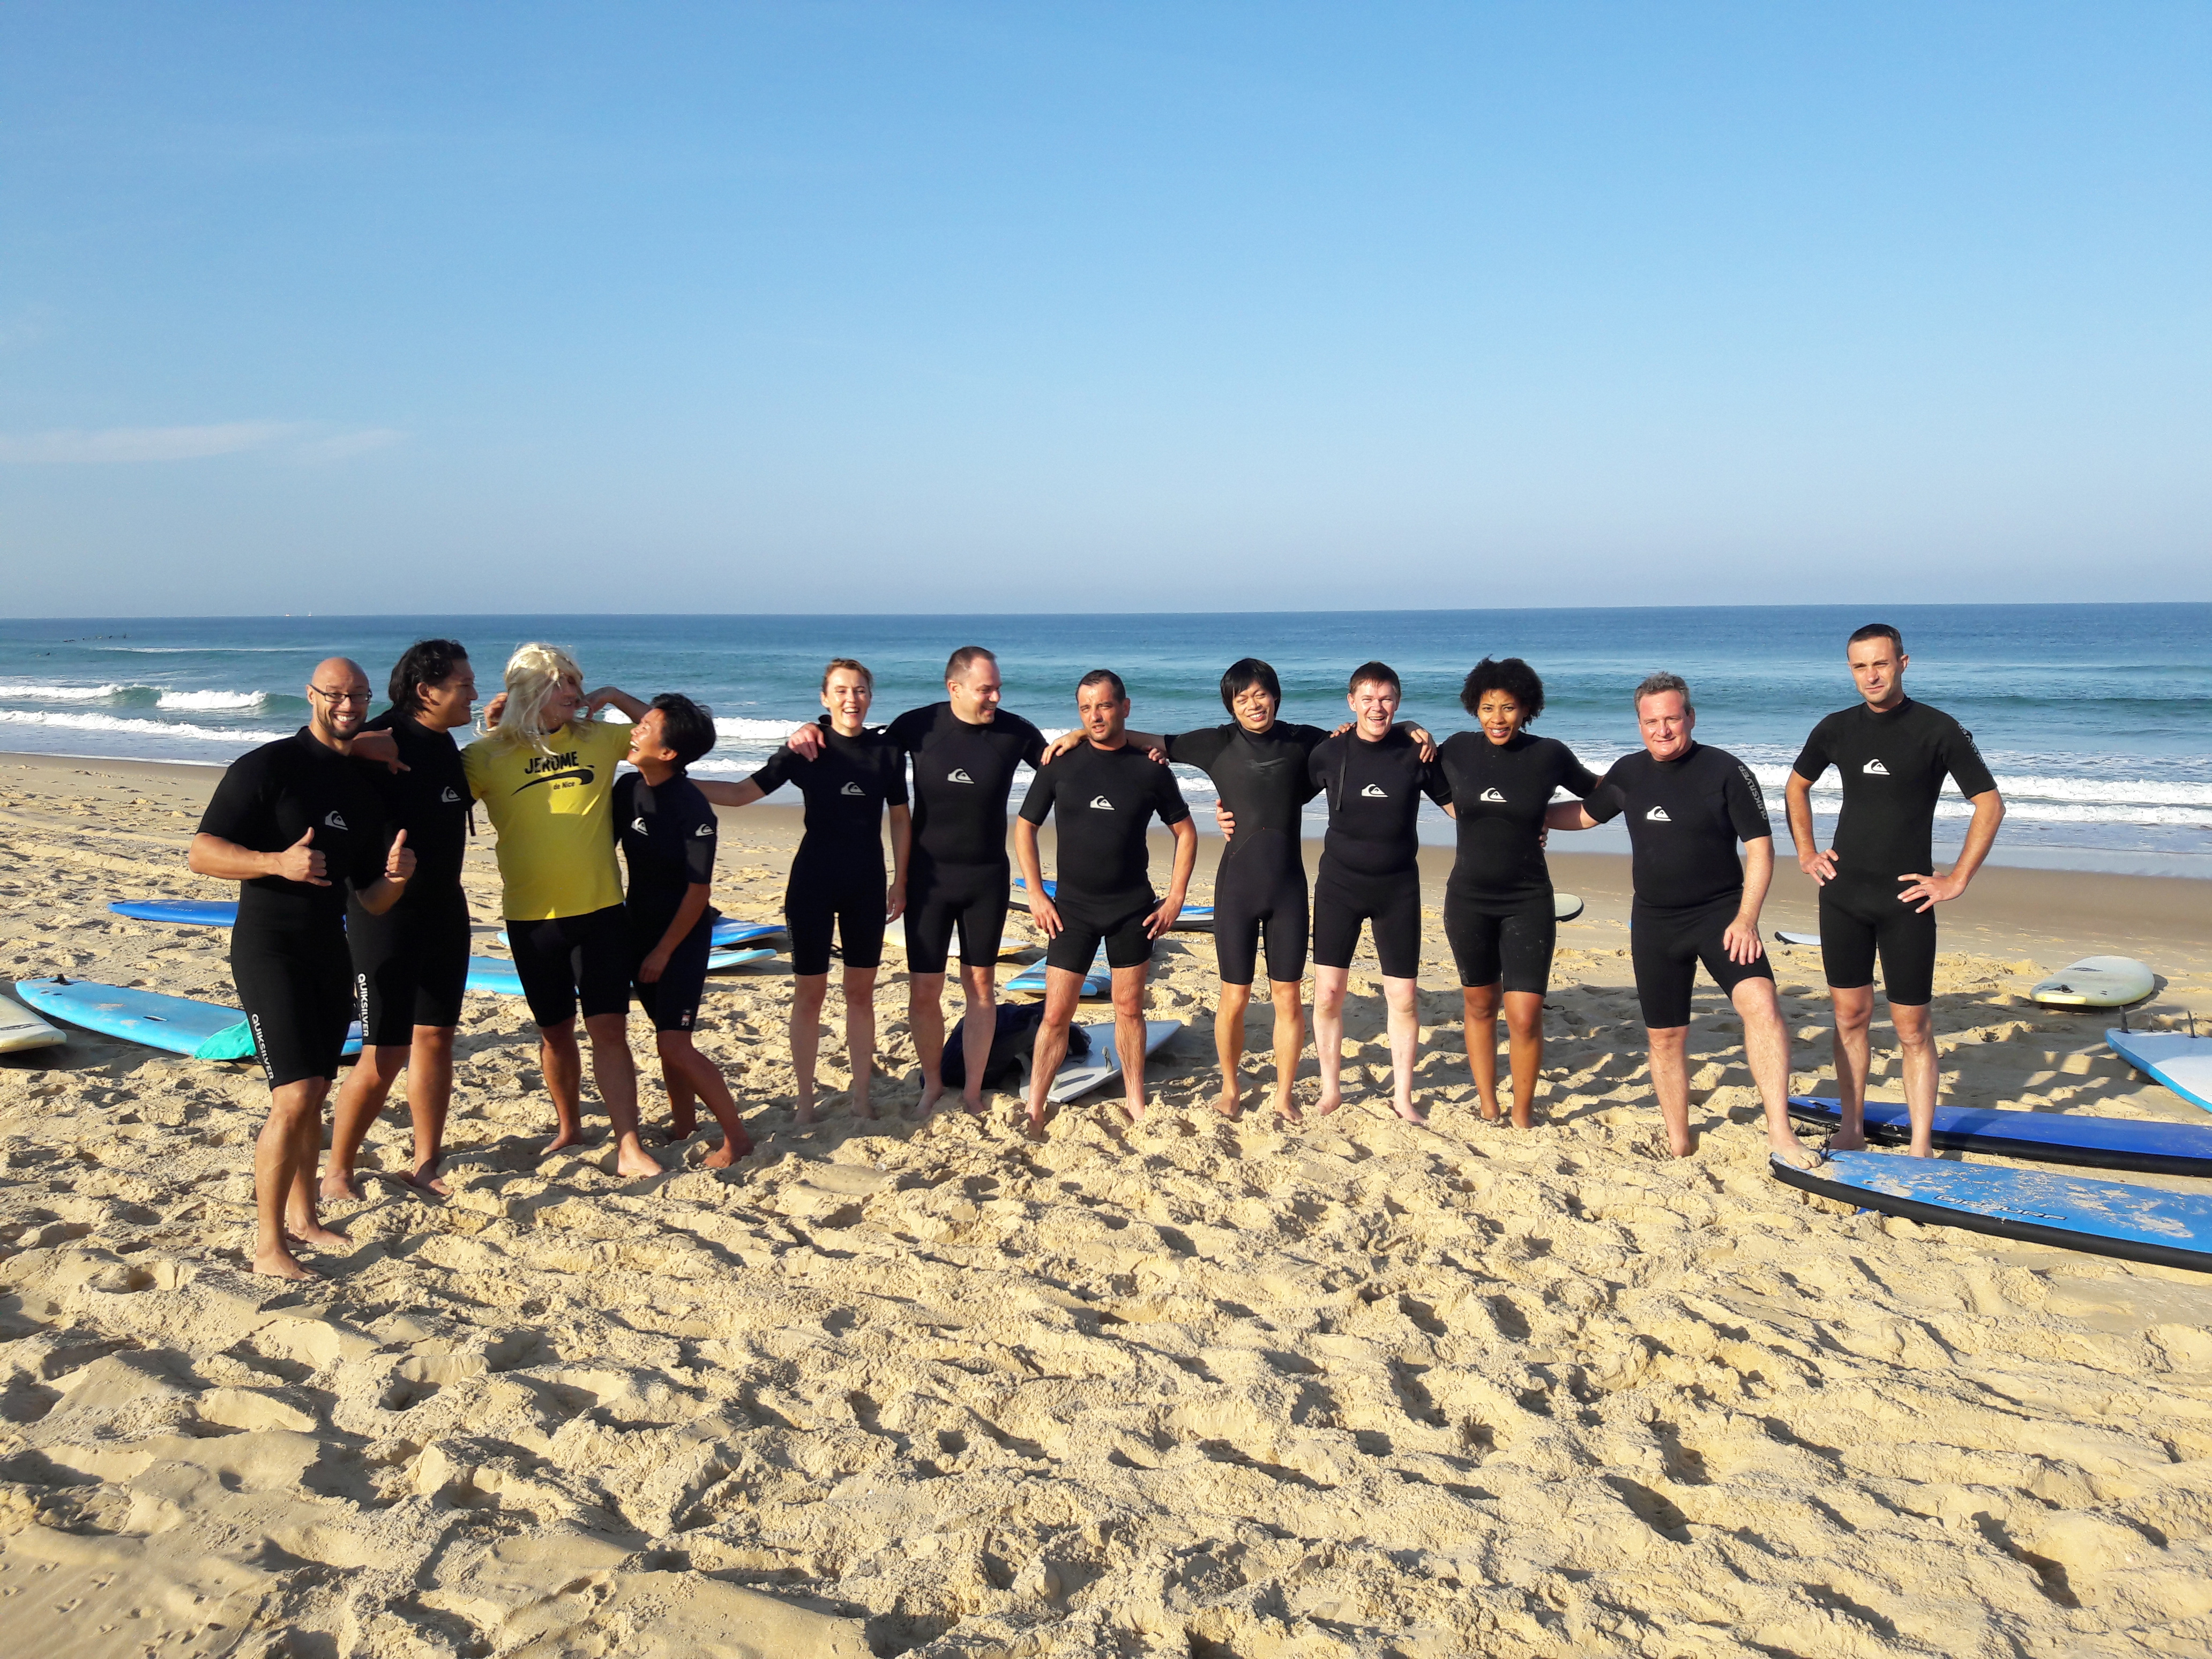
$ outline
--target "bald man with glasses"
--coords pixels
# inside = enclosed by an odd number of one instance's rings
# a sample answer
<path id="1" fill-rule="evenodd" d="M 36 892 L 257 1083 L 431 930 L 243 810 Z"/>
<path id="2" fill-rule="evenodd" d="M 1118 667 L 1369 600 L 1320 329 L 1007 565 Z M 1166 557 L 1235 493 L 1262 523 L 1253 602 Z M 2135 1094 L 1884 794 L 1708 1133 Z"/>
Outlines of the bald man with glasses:
<path id="1" fill-rule="evenodd" d="M 319 663 L 307 686 L 311 721 L 294 735 L 250 751 L 232 764 L 217 787 L 191 844 L 187 862 L 195 873 L 241 883 L 230 957 L 234 983 L 271 1091 L 270 1112 L 255 1147 L 257 1230 L 252 1271 L 295 1279 L 312 1276 L 290 1248 L 300 1242 L 324 1249 L 349 1249 L 349 1241 L 319 1222 L 315 1175 L 321 1144 L 323 1103 L 337 1075 L 349 1024 L 359 1016 L 362 993 L 350 959 L 344 926 L 349 889 L 368 913 L 381 915 L 401 897 L 416 862 L 404 830 L 392 836 L 366 763 L 351 753 L 369 709 L 370 684 L 358 664 L 338 657 Z"/>

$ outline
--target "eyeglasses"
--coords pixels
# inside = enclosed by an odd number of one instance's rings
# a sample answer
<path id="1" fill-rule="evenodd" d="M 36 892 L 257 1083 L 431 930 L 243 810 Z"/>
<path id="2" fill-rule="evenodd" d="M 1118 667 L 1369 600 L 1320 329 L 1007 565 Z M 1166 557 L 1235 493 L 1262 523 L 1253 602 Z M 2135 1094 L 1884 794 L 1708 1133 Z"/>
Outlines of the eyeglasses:
<path id="1" fill-rule="evenodd" d="M 321 696 L 332 704 L 368 704 L 372 699 L 372 694 L 365 690 L 345 690 L 334 691 L 311 685 L 307 689 L 311 693 Z"/>

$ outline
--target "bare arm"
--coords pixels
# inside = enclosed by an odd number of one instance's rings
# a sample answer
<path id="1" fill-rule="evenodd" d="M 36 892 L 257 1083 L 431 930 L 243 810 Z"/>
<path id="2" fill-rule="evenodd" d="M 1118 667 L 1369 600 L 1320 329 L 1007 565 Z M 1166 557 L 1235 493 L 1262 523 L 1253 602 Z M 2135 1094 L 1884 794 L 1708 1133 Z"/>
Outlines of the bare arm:
<path id="1" fill-rule="evenodd" d="M 403 896 L 406 884 L 416 869 L 416 854 L 406 846 L 406 831 L 400 830 L 388 851 L 384 873 L 367 888 L 356 890 L 356 896 L 371 915 L 383 915 Z"/>
<path id="2" fill-rule="evenodd" d="M 741 808 L 763 799 L 767 792 L 749 778 L 735 783 L 700 779 L 691 780 L 702 795 L 709 803 L 719 807 Z"/>
<path id="3" fill-rule="evenodd" d="M 280 852 L 259 852 L 204 832 L 195 835 L 188 851 L 187 866 L 193 873 L 228 880 L 246 880 L 270 875 L 301 884 L 325 886 L 331 884 L 325 872 L 325 855 L 312 848 L 314 831 L 311 826 L 296 842 Z"/>
<path id="4" fill-rule="evenodd" d="M 906 905 L 906 886 L 912 839 L 911 812 L 907 805 L 892 805 L 888 808 L 893 859 L 893 874 L 887 898 L 886 920 L 894 920 L 902 914 Z"/>
<path id="5" fill-rule="evenodd" d="M 1062 927 L 1055 905 L 1045 892 L 1039 855 L 1036 826 L 1027 819 L 1018 816 L 1015 820 L 1015 839 L 1016 854 L 1028 895 L 1032 920 L 1048 939 L 1057 935 Z"/>
<path id="6" fill-rule="evenodd" d="M 1579 830 L 1597 828 L 1600 822 L 1589 814 L 1583 803 L 1580 801 L 1555 802 L 1548 806 L 1545 813 L 1544 826 L 1546 830 Z"/>
<path id="7" fill-rule="evenodd" d="M 633 723 L 641 719 L 649 710 L 650 704 L 613 686 L 605 686 L 587 695 L 586 701 L 588 709 L 595 714 L 603 708 L 611 705 L 620 710 Z"/>
<path id="8" fill-rule="evenodd" d="M 1180 915 L 1194 865 L 1198 836 L 1194 823 L 1188 816 L 1170 827 L 1176 839 L 1175 860 L 1168 892 L 1146 924 L 1148 936 L 1156 939 L 1171 928 Z"/>
<path id="9" fill-rule="evenodd" d="M 1821 885 L 1835 878 L 1836 870 L 1832 851 L 1821 851 L 1817 845 L 1810 797 L 1812 783 L 1793 769 L 1788 775 L 1785 787 L 1786 820 L 1796 848 L 1801 869 Z"/>
<path id="10" fill-rule="evenodd" d="M 2000 792 L 1993 788 L 1971 799 L 1974 811 L 1960 854 L 1948 877 L 1933 874 L 1899 877 L 1908 884 L 1900 893 L 1900 900 L 1924 912 L 1936 903 L 1960 896 L 1990 851 L 2005 812 Z"/>
<path id="11" fill-rule="evenodd" d="M 1724 946 L 1732 961 L 1746 964 L 1757 960 L 1764 952 L 1759 926 L 1759 913 L 1771 882 L 1775 863 L 1773 839 L 1771 835 L 1745 842 L 1744 888 L 1738 915 L 1724 933 Z"/>
<path id="12" fill-rule="evenodd" d="M 696 927 L 707 908 L 712 884 L 696 882 L 689 885 L 675 915 L 663 937 L 640 965 L 636 975 L 641 983 L 657 983 L 665 971 L 672 953 Z"/>

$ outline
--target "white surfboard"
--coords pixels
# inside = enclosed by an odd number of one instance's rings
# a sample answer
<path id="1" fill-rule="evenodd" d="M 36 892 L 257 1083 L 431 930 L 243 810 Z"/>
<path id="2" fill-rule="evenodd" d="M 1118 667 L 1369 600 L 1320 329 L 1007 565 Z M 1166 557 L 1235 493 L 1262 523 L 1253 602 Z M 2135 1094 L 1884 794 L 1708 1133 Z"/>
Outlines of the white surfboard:
<path id="1" fill-rule="evenodd" d="M 1115 1024 L 1110 1022 L 1079 1026 L 1090 1036 L 1091 1052 L 1084 1057 L 1066 1059 L 1059 1069 L 1047 1098 L 1055 1103 L 1069 1101 L 1121 1075 Z M 1150 1058 L 1182 1028 L 1182 1021 L 1146 1021 L 1146 1053 Z"/>
<path id="2" fill-rule="evenodd" d="M 1818 947 L 1821 942 L 1820 933 L 1785 930 L 1777 930 L 1772 936 L 1777 941 L 1795 946 L 1808 947 Z"/>
<path id="3" fill-rule="evenodd" d="M 2212 1111 L 2212 1037 L 2172 1032 L 2130 1032 L 2108 1029 L 2106 1034 L 2107 1043 L 2123 1060 L 2194 1104 Z"/>
<path id="4" fill-rule="evenodd" d="M 65 1033 L 16 1001 L 0 997 L 0 1053 L 9 1053 L 65 1043 Z"/>
<path id="5" fill-rule="evenodd" d="M 2128 957 L 2102 956 L 2082 958 L 2037 983 L 2029 993 L 2033 1001 L 2049 1006 L 2108 1008 L 2130 1005 L 2151 995 L 2155 987 L 2154 976 L 2144 963 Z"/>
<path id="6" fill-rule="evenodd" d="M 1581 896 L 1574 894 L 1555 890 L 1554 896 L 1555 921 L 1559 922 L 1571 921 L 1582 915 L 1585 908 L 1584 901 Z"/>

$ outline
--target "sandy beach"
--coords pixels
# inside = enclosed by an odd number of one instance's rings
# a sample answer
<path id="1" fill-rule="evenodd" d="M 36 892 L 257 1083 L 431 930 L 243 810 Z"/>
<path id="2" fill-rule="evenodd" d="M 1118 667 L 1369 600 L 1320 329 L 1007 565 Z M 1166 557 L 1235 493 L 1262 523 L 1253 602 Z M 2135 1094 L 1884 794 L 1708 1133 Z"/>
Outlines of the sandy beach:
<path id="1" fill-rule="evenodd" d="M 1520 1133 L 1476 1117 L 1438 909 L 1448 854 L 1431 854 L 1419 1086 L 1430 1130 L 1391 1117 L 1379 981 L 1354 968 L 1346 1111 L 1301 1130 L 1213 1115 L 1212 941 L 1178 933 L 1156 959 L 1151 1014 L 1189 1024 L 1152 1069 L 1154 1110 L 1131 1129 L 1103 1092 L 1064 1110 L 1042 1145 L 1022 1138 L 1013 1097 L 915 1125 L 892 1115 L 918 1093 L 896 953 L 883 975 L 881 1121 L 846 1111 L 838 999 L 830 1003 L 824 1120 L 793 1122 L 784 964 L 722 976 L 699 1041 L 727 1071 L 759 1151 L 731 1172 L 696 1168 L 713 1133 L 662 1152 L 668 1176 L 618 1181 L 606 1145 L 538 1162 L 551 1118 L 521 1002 L 471 996 L 460 1041 L 447 1203 L 370 1175 L 367 1200 L 328 1212 L 356 1245 L 303 1287 L 249 1276 L 252 1142 L 267 1100 L 258 1069 L 182 1060 L 91 1035 L 0 1061 L 0 1629 L 23 1655 L 659 1655 L 1753 1656 L 2197 1654 L 2212 1649 L 2212 1277 L 1989 1240 L 1811 1200 L 1771 1179 L 1735 1019 L 1702 981 L 1692 1038 L 1694 1158 L 1665 1156 L 1628 972 L 1626 860 L 1559 850 L 1554 876 L 1589 906 L 1559 936 L 1538 1128 Z M 2138 1024 L 2212 1020 L 2212 883 L 1990 868 L 1945 916 L 1936 1011 L 1950 1102 L 2205 1121 L 2104 1048 L 2106 1015 L 2037 1010 L 2027 985 L 2083 954 L 2139 956 L 2162 980 Z M 222 933 L 128 922 L 105 909 L 118 896 L 231 896 L 183 863 L 215 769 L 0 756 L 1 928 L 10 980 L 57 973 L 232 1002 Z M 797 811 L 726 812 L 716 902 L 730 916 L 775 919 Z M 1774 946 L 1800 1091 L 1830 1079 L 1819 953 Z M 486 834 L 466 876 L 482 954 L 496 954 L 498 883 Z M 1767 928 L 1813 927 L 1812 889 L 1789 863 L 1765 914 Z M 391 1111 L 369 1141 L 368 1169 L 405 1167 L 404 1114 Z M 1271 1077 L 1260 1015 L 1247 1084 Z"/>

